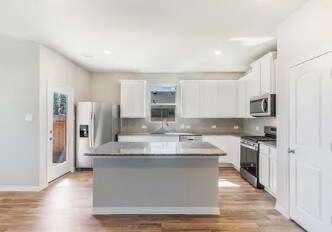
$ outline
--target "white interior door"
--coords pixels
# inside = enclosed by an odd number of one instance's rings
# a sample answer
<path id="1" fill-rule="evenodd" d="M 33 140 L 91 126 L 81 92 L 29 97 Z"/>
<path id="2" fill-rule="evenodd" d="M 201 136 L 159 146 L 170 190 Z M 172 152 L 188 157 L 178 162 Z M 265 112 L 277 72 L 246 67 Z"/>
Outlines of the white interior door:
<path id="1" fill-rule="evenodd" d="M 48 180 L 49 182 L 71 171 L 73 167 L 73 155 L 74 125 L 73 123 L 74 119 L 74 105 L 73 101 L 74 93 L 73 89 L 50 81 L 48 84 L 48 157 L 47 161 L 48 169 Z"/>
<path id="2" fill-rule="evenodd" d="M 332 162 L 331 144 L 332 138 L 332 72 L 332 55 L 331 53 L 306 62 L 290 69 L 290 173 L 290 216 L 303 227 L 308 231 L 317 232 L 332 231 L 332 170 L 331 166 Z"/>

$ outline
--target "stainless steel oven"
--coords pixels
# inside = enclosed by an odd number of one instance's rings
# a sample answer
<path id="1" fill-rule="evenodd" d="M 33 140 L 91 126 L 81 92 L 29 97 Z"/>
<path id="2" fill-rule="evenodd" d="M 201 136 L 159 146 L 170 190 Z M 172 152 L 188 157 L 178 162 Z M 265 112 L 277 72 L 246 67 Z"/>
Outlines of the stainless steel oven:
<path id="1" fill-rule="evenodd" d="M 269 117 L 276 116 L 276 95 L 274 94 L 267 94 L 263 95 L 256 97 L 250 99 L 250 115 L 256 117 Z"/>
<path id="2" fill-rule="evenodd" d="M 240 172 L 241 176 L 245 179 L 252 185 L 257 188 L 257 187 L 261 187 L 259 185 L 258 179 L 259 173 L 258 174 L 259 168 L 259 144 L 242 139 L 241 142 L 240 163 L 241 169 L 240 167 Z"/>

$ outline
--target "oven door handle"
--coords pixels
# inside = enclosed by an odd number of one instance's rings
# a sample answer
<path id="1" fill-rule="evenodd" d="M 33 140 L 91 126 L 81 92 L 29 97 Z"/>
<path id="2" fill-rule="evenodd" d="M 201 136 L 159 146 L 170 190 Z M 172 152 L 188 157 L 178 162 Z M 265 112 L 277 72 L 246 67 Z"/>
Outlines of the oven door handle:
<path id="1" fill-rule="evenodd" d="M 241 146 L 248 148 L 252 150 L 258 151 L 258 148 L 248 145 L 244 144 L 241 143 Z"/>

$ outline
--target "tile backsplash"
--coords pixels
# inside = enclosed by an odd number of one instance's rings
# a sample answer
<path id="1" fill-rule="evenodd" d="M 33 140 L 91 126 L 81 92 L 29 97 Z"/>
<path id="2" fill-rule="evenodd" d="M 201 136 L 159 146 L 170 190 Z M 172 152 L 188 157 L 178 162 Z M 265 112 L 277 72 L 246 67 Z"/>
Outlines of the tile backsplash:
<path id="1" fill-rule="evenodd" d="M 256 118 L 240 119 L 236 118 L 230 119 L 186 119 L 178 118 L 175 123 L 169 123 L 168 126 L 164 125 L 166 131 L 175 132 L 229 132 L 244 132 L 257 135 L 264 135 L 264 126 L 276 126 L 277 122 L 276 118 L 263 118 Z M 121 132 L 128 133 L 144 133 L 153 132 L 161 128 L 162 124 L 159 122 L 150 122 L 149 119 L 121 119 Z"/>
<path id="2" fill-rule="evenodd" d="M 241 132 L 243 129 L 243 119 L 177 119 L 176 123 L 169 123 L 167 127 L 165 124 L 165 130 L 172 132 Z M 161 122 L 151 122 L 147 119 L 122 119 L 121 126 L 121 132 L 128 133 L 142 133 L 153 132 L 157 130 L 162 126 Z M 239 129 L 234 129 L 235 126 Z"/>
<path id="3" fill-rule="evenodd" d="M 243 131 L 252 134 L 264 135 L 264 126 L 272 126 L 276 127 L 277 125 L 277 119 L 274 117 L 264 117 L 260 118 L 251 118 L 243 119 Z"/>

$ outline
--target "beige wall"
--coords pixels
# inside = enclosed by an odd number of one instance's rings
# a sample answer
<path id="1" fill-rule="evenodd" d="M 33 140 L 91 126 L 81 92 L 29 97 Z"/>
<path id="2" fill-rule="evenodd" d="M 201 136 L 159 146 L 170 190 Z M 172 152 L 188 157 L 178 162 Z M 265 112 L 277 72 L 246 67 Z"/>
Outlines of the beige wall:
<path id="1" fill-rule="evenodd" d="M 47 126 L 47 81 L 50 80 L 65 85 L 74 89 L 74 99 L 75 103 L 79 101 L 90 101 L 91 97 L 90 90 L 90 73 L 69 60 L 63 56 L 41 45 L 39 50 L 40 58 L 40 96 L 39 94 L 40 102 L 40 171 L 40 181 L 41 185 L 47 185 L 46 175 L 47 171 L 46 167 L 47 145 Z"/>
<path id="2" fill-rule="evenodd" d="M 119 80 L 124 79 L 139 79 L 146 80 L 150 84 L 179 84 L 179 80 L 192 79 L 204 79 L 208 80 L 221 79 L 230 79 L 232 80 L 237 79 L 243 76 L 243 73 L 195 73 L 173 74 L 151 74 L 129 73 L 93 73 L 91 80 L 91 93 L 92 101 L 105 101 L 120 104 L 120 84 Z"/>
<path id="3" fill-rule="evenodd" d="M 288 178 L 286 170 L 288 163 L 288 154 L 287 156 L 288 143 L 288 68 L 291 63 L 314 52 L 318 49 L 325 47 L 332 44 L 332 0 L 311 0 L 280 25 L 278 32 L 278 53 L 277 76 L 277 86 L 278 138 L 278 155 L 277 206 L 281 208 L 287 215 L 289 209 L 288 205 L 289 201 L 288 194 Z"/>

